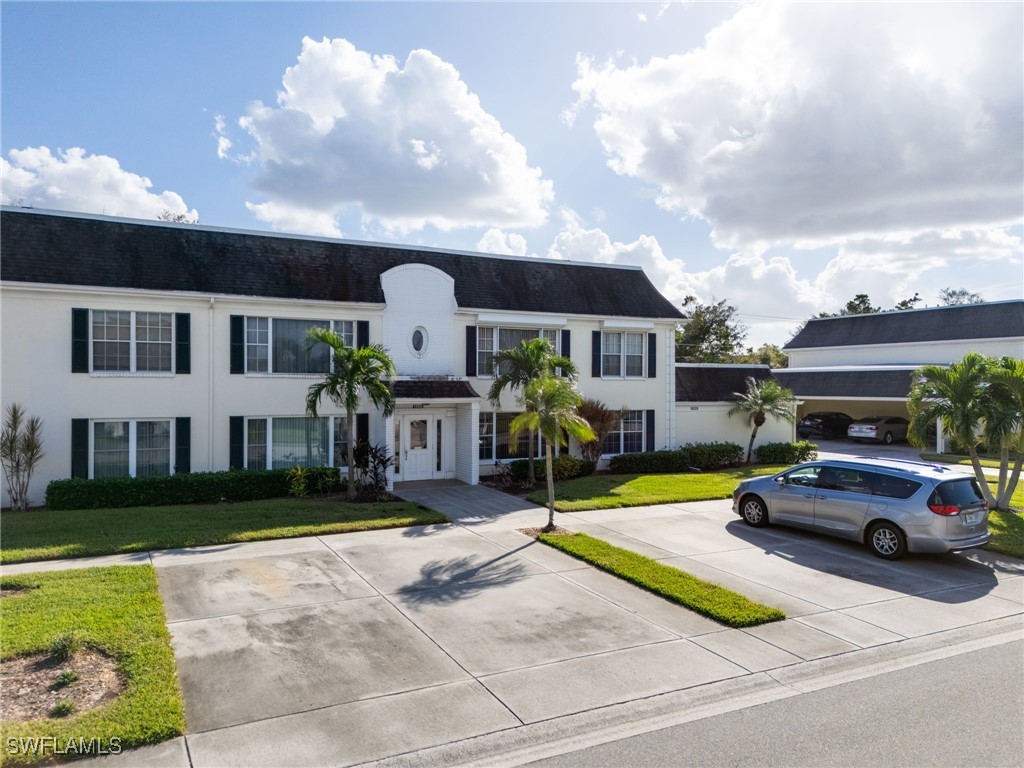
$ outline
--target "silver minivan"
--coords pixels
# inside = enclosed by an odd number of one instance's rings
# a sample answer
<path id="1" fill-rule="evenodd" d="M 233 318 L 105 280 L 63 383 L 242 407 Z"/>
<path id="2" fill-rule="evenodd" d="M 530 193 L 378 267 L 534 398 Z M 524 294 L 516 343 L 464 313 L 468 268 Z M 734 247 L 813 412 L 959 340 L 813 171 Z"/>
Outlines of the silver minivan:
<path id="1" fill-rule="evenodd" d="M 892 560 L 901 558 L 906 552 L 939 553 L 980 547 L 988 543 L 988 508 L 975 476 L 954 467 L 893 459 L 856 458 L 804 463 L 775 475 L 742 480 L 733 492 L 733 511 L 754 527 L 778 523 L 864 542 L 876 556 Z"/>

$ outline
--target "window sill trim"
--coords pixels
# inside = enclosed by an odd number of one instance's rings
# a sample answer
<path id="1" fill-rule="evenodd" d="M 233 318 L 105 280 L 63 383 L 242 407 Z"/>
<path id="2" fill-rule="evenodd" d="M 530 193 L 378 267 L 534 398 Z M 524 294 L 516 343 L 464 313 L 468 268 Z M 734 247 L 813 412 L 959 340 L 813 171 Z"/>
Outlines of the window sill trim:
<path id="1" fill-rule="evenodd" d="M 93 378 L 174 378 L 177 374 L 173 372 L 157 371 L 91 371 L 89 375 Z"/>

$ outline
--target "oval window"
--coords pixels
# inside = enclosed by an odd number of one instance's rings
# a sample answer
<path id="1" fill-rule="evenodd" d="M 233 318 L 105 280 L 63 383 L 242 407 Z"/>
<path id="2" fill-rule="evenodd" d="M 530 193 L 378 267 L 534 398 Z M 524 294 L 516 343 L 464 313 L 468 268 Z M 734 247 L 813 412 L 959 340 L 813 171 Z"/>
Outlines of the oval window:
<path id="1" fill-rule="evenodd" d="M 418 327 L 414 329 L 410 340 L 413 352 L 418 356 L 422 356 L 425 354 L 428 340 L 426 330 L 422 327 Z"/>

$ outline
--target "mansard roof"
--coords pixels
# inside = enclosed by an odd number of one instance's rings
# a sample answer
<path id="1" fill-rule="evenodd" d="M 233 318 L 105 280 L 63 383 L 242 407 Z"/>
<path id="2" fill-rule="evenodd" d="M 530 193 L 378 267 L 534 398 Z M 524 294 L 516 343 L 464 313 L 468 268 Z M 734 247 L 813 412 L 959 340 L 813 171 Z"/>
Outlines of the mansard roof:
<path id="1" fill-rule="evenodd" d="M 912 381 L 913 368 L 879 368 L 855 370 L 847 369 L 823 370 L 776 369 L 773 373 L 783 386 L 791 390 L 797 398 L 895 398 L 904 399 L 908 397 Z"/>
<path id="2" fill-rule="evenodd" d="M 875 313 L 871 314 L 811 319 L 795 337 L 784 346 L 785 350 L 828 347 L 1016 337 L 1024 337 L 1024 300 L 1009 301 Z"/>
<path id="3" fill-rule="evenodd" d="M 683 315 L 656 289 L 640 268 L 518 257 L 506 257 L 381 244 L 253 232 L 59 212 L 4 208 L 0 225 L 0 279 L 6 281 L 360 303 L 383 304 L 385 300 L 379 278 L 382 273 L 402 264 L 425 263 L 453 277 L 458 307 L 468 309 L 678 319 Z"/>
<path id="4" fill-rule="evenodd" d="M 758 381 L 772 378 L 772 372 L 767 365 L 728 365 L 706 364 L 688 364 L 676 366 L 676 402 L 726 402 L 736 400 L 736 393 L 746 392 L 746 379 L 752 377 Z"/>

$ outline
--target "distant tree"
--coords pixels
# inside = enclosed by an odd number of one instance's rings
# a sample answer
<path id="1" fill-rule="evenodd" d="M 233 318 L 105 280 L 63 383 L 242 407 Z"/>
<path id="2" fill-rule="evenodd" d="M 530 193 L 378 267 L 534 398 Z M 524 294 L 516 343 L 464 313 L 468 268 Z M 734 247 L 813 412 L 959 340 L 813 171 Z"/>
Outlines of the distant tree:
<path id="1" fill-rule="evenodd" d="M 597 463 L 600 459 L 603 451 L 602 447 L 603 439 L 609 434 L 618 429 L 622 416 L 622 411 L 609 408 L 601 401 L 590 398 L 585 398 L 577 410 L 579 415 L 586 420 L 594 434 L 594 439 L 580 444 L 580 449 L 584 459 Z"/>
<path id="2" fill-rule="evenodd" d="M 964 288 L 955 289 L 951 287 L 947 287 L 940 290 L 938 296 L 939 302 L 941 306 L 954 306 L 983 303 L 983 299 L 981 295 L 977 293 L 971 292 Z"/>
<path id="3" fill-rule="evenodd" d="M 593 433 L 586 421 L 578 413 L 582 398 L 575 388 L 575 383 L 567 378 L 545 374 L 525 384 L 521 399 L 526 410 L 512 420 L 509 427 L 510 436 L 514 441 L 523 430 L 528 430 L 530 434 L 539 432 L 545 440 L 545 459 L 549 516 L 547 525 L 541 530 L 547 532 L 555 529 L 554 512 L 553 445 L 566 445 L 568 434 L 582 443 L 593 439 Z"/>
<path id="4" fill-rule="evenodd" d="M 308 330 L 306 342 L 308 348 L 324 342 L 330 349 L 331 367 L 322 380 L 309 386 L 306 398 L 306 411 L 309 416 L 316 418 L 321 397 L 326 395 L 331 402 L 346 411 L 348 453 L 347 457 L 348 475 L 347 497 L 351 500 L 356 496 L 354 446 L 355 440 L 354 429 L 356 412 L 362 391 L 387 418 L 394 413 L 395 401 L 390 381 L 397 374 L 393 360 L 382 345 L 374 344 L 356 349 L 347 345 L 339 335 L 330 329 L 318 327 Z"/>
<path id="5" fill-rule="evenodd" d="M 765 343 L 756 349 L 749 346 L 744 354 L 734 356 L 733 362 L 738 363 L 756 365 L 767 365 L 773 369 L 784 368 L 788 367 L 788 355 L 781 350 L 777 345 Z"/>
<path id="6" fill-rule="evenodd" d="M 884 310 L 880 307 L 872 305 L 870 298 L 867 294 L 858 294 L 852 299 L 838 312 L 820 312 L 817 317 L 824 318 L 877 313 L 884 311 L 904 310 L 913 309 L 915 305 L 922 300 L 916 291 L 913 297 L 902 299 L 890 310 Z"/>
<path id="7" fill-rule="evenodd" d="M 897 311 L 913 309 L 915 305 L 921 301 L 919 294 L 916 291 L 913 297 L 904 299 L 898 302 L 893 309 Z"/>
<path id="8" fill-rule="evenodd" d="M 738 320 L 736 308 L 723 299 L 707 304 L 700 303 L 696 297 L 688 295 L 682 303 L 682 308 L 688 322 L 676 331 L 676 362 L 731 363 L 736 354 L 741 351 L 740 345 L 749 330 Z"/>
<path id="9" fill-rule="evenodd" d="M 730 417 L 737 413 L 746 414 L 752 429 L 745 462 L 750 463 L 755 439 L 759 428 L 765 424 L 769 416 L 774 418 L 792 423 L 795 419 L 796 401 L 791 391 L 782 387 L 775 379 L 759 380 L 749 376 L 746 380 L 746 392 L 733 394 L 738 398 L 736 404 L 727 412 Z"/>
<path id="10" fill-rule="evenodd" d="M 198 217 L 193 218 L 188 213 L 177 213 L 165 208 L 158 216 L 159 220 L 173 223 L 194 224 L 198 223 Z"/>

